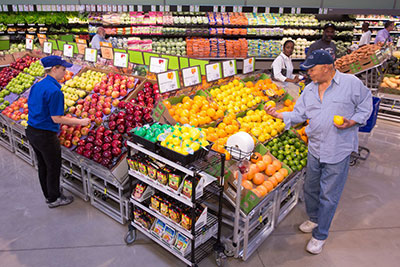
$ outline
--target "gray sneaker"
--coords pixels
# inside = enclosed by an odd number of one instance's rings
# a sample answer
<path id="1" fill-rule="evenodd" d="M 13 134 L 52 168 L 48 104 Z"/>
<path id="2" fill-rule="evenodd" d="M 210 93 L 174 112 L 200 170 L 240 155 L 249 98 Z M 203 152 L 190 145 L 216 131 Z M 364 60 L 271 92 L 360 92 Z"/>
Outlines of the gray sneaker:
<path id="1" fill-rule="evenodd" d="M 74 199 L 73 196 L 68 196 L 60 195 L 60 197 L 55 201 L 48 204 L 48 207 L 51 208 L 55 208 L 55 207 L 67 205 L 72 203 Z"/>

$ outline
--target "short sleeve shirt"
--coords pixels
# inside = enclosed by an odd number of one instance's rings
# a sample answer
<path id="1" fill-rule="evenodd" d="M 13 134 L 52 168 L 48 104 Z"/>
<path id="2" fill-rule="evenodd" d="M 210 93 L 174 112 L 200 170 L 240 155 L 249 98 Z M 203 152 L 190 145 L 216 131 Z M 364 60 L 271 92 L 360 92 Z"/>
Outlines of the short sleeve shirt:
<path id="1" fill-rule="evenodd" d="M 35 128 L 49 131 L 58 132 L 59 130 L 59 124 L 54 123 L 51 116 L 64 116 L 64 96 L 60 89 L 61 89 L 61 85 L 54 78 L 49 75 L 47 75 L 43 80 L 35 84 L 31 89 L 28 100 L 28 125 Z"/>

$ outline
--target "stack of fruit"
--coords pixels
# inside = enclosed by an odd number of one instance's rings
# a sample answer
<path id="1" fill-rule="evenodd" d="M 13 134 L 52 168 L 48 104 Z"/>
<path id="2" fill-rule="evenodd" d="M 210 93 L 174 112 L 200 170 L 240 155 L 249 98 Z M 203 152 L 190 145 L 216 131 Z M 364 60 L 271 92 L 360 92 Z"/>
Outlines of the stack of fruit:
<path id="1" fill-rule="evenodd" d="M 65 85 L 69 87 L 78 88 L 82 89 L 86 91 L 91 92 L 96 84 L 101 82 L 103 76 L 107 76 L 104 73 L 90 70 L 89 70 L 79 75 L 81 76 L 76 76 L 73 78 L 65 82 Z"/>
<path id="2" fill-rule="evenodd" d="M 272 152 L 270 153 L 274 156 L 286 164 L 294 171 L 299 171 L 305 167 L 307 163 L 307 155 L 308 149 L 306 145 L 301 141 L 297 137 L 293 132 L 287 131 L 280 136 L 272 140 L 267 143 L 267 149 Z"/>
<path id="3" fill-rule="evenodd" d="M 26 89 L 30 88 L 35 80 L 36 79 L 32 76 L 28 74 L 20 72 L 16 77 L 11 80 L 5 88 L 11 92 L 16 94 L 20 94 L 24 92 Z"/>
<path id="4" fill-rule="evenodd" d="M 39 60 L 38 60 L 34 62 L 28 67 L 30 68 L 24 68 L 24 72 L 25 72 L 33 76 L 35 76 L 40 77 L 44 75 L 45 71 L 43 66 Z"/>
<path id="5" fill-rule="evenodd" d="M 227 85 L 224 85 L 214 89 L 210 90 L 210 93 L 219 106 L 226 110 L 230 113 L 234 114 L 245 111 L 250 108 L 253 108 L 260 103 L 261 103 L 262 99 L 260 96 L 255 96 L 252 93 L 252 88 L 244 87 L 243 83 L 240 83 L 239 80 L 235 79 Z"/>
<path id="6" fill-rule="evenodd" d="M 295 105 L 295 101 L 289 100 L 291 99 L 286 99 L 284 102 L 284 107 L 281 107 L 283 108 L 277 110 L 277 112 L 288 112 L 293 111 Z"/>
<path id="7" fill-rule="evenodd" d="M 273 83 L 271 79 L 270 78 L 266 78 L 264 79 L 260 79 L 255 83 L 253 87 L 251 86 L 251 82 L 246 83 L 246 86 L 252 88 L 253 90 L 253 94 L 266 96 L 270 98 L 275 98 L 283 96 L 286 93 L 283 89 L 278 87 L 277 84 Z M 269 101 L 267 100 L 264 98 L 265 101 Z"/>
<path id="8" fill-rule="evenodd" d="M 2 114 L 11 119 L 17 122 L 21 120 L 22 120 L 20 124 L 24 126 L 27 126 L 28 114 L 28 109 L 27 98 L 23 97 L 20 97 L 20 98 L 12 103 L 8 106 L 6 106 L 5 102 L 9 104 L 6 100 L 0 107 L 0 109 L 4 109 L 2 112 Z"/>
<path id="9" fill-rule="evenodd" d="M 63 79 L 60 80 L 59 83 L 64 83 L 64 82 L 69 80 L 72 79 L 73 75 L 74 77 L 74 73 L 72 71 L 66 70 L 66 74 L 64 75 Z"/>
<path id="10" fill-rule="evenodd" d="M 251 161 L 253 162 L 249 167 L 248 171 L 243 174 L 242 181 L 242 185 L 245 189 L 250 190 L 254 193 L 260 198 L 263 198 L 288 176 L 289 172 L 286 168 L 282 166 L 281 162 L 273 158 L 267 154 L 263 156 L 260 153 L 256 152 L 252 155 Z"/>
<path id="11" fill-rule="evenodd" d="M 23 71 L 25 68 L 29 68 L 31 64 L 39 59 L 39 58 L 29 56 L 28 54 L 26 57 L 20 58 L 14 62 L 10 64 L 10 68 L 11 67 L 15 69 Z"/>
<path id="12" fill-rule="evenodd" d="M 297 132 L 300 136 L 303 141 L 307 144 L 308 144 L 308 137 L 305 131 L 305 130 L 307 126 L 304 126 L 298 130 L 297 131 Z"/>
<path id="13" fill-rule="evenodd" d="M 115 99 L 117 98 L 126 96 L 128 94 L 128 90 L 135 88 L 139 80 L 133 77 L 128 77 L 123 75 L 117 74 L 111 72 L 106 75 L 102 73 L 97 76 L 101 77 L 95 81 L 93 85 L 89 91 L 93 89 L 95 93 L 99 93 L 101 95 L 110 96 Z M 87 72 L 85 73 L 90 73 L 90 70 Z M 76 77 L 71 80 L 73 81 Z M 66 84 L 69 82 L 67 80 Z"/>
<path id="14" fill-rule="evenodd" d="M 111 97 L 100 96 L 97 94 L 93 94 L 77 101 L 75 106 L 71 106 L 68 111 L 71 114 L 75 115 L 76 117 L 87 118 L 91 119 L 91 121 L 99 125 L 103 122 L 103 116 L 111 113 L 111 109 L 112 101 Z"/>
<path id="15" fill-rule="evenodd" d="M 173 131 L 173 127 L 167 124 L 162 125 L 158 123 L 155 123 L 151 125 L 147 124 L 142 127 L 136 127 L 134 130 L 134 134 L 140 136 L 149 141 L 153 143 L 157 142 L 157 137 L 165 132 L 169 131 Z"/>
<path id="16" fill-rule="evenodd" d="M 64 96 L 65 109 L 66 109 L 73 106 L 79 98 L 82 98 L 86 96 L 87 92 L 83 90 L 79 89 L 74 89 L 76 88 L 65 86 L 67 85 L 62 85 L 61 90 L 63 92 Z"/>
<path id="17" fill-rule="evenodd" d="M 170 114 L 174 120 L 182 124 L 189 124 L 196 127 L 205 125 L 218 120 L 224 117 L 224 109 L 222 108 L 214 102 L 209 101 L 205 96 L 196 95 L 193 99 L 187 96 L 182 99 L 182 103 L 179 103 L 175 105 L 171 105 L 167 100 L 163 102 L 167 108 Z"/>
<path id="18" fill-rule="evenodd" d="M 138 105 L 144 108 L 146 108 L 153 109 L 153 108 L 156 104 L 156 102 L 162 98 L 162 96 L 159 91 L 158 86 L 158 84 L 154 84 L 154 85 L 150 82 L 145 82 L 144 87 L 141 91 L 137 92 L 137 94 L 136 98 L 133 98 L 130 102 L 136 105 Z"/>
<path id="19" fill-rule="evenodd" d="M 17 70 L 8 67 L 4 67 L 0 72 L 0 87 L 5 87 L 13 78 L 17 76 L 20 72 L 21 71 Z"/>
<path id="20" fill-rule="evenodd" d="M 83 127 L 79 125 L 74 126 L 62 125 L 61 124 L 61 129 L 59 135 L 58 135 L 60 142 L 60 144 L 68 148 L 72 147 L 73 146 L 77 146 L 79 141 L 80 141 L 81 137 L 88 135 L 90 127 L 92 127 L 90 125 Z"/>

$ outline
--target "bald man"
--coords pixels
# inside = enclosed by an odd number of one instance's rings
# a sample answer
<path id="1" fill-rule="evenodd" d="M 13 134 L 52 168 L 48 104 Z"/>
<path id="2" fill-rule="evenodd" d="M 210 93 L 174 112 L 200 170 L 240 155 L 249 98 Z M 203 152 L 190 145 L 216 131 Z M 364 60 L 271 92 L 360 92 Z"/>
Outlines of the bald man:
<path id="1" fill-rule="evenodd" d="M 91 47 L 96 49 L 99 50 L 100 50 L 100 42 L 108 42 L 105 38 L 105 29 L 102 27 L 100 27 L 97 29 L 97 33 L 93 38 L 91 42 Z"/>

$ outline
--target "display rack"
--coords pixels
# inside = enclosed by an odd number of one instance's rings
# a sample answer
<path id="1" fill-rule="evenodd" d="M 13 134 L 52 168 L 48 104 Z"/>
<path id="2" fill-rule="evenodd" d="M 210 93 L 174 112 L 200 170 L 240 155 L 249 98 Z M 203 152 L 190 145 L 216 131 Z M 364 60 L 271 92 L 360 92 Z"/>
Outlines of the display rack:
<path id="1" fill-rule="evenodd" d="M 11 126 L 12 136 L 15 154 L 29 164 L 33 166 L 35 166 L 36 159 L 35 156 L 34 152 L 31 146 L 30 145 L 25 133 L 25 127 L 17 123 L 13 122 L 10 123 Z"/>
<path id="2" fill-rule="evenodd" d="M 379 118 L 395 122 L 400 122 L 400 96 L 396 95 L 389 94 L 383 93 L 378 93 L 378 97 L 380 97 L 381 101 L 379 109 L 378 118 Z"/>
<path id="3" fill-rule="evenodd" d="M 12 134 L 11 128 L 8 123 L 6 119 L 4 119 L 3 115 L 0 115 L 0 144 L 4 147 L 11 152 L 14 152 L 14 150 Z"/>
<path id="4" fill-rule="evenodd" d="M 189 266 L 196 266 L 203 259 L 213 251 L 216 251 L 217 262 L 220 262 L 224 256 L 223 251 L 224 250 L 220 242 L 222 215 L 223 181 L 225 159 L 225 155 L 210 151 L 207 157 L 198 160 L 187 166 L 183 166 L 144 148 L 131 141 L 127 141 L 128 153 L 131 156 L 139 152 L 149 156 L 192 177 L 199 176 L 205 181 L 203 189 L 201 194 L 196 193 L 196 187 L 192 187 L 192 194 L 190 198 L 169 190 L 164 186 L 153 181 L 152 179 L 141 173 L 133 170 L 129 170 L 129 175 L 132 179 L 131 183 L 141 181 L 156 190 L 165 193 L 169 196 L 191 208 L 191 217 L 192 225 L 190 231 L 184 228 L 159 212 L 151 208 L 149 199 L 140 201 L 131 197 L 129 210 L 131 222 L 129 225 L 129 230 L 125 238 L 126 244 L 132 244 L 136 238 L 136 230 L 138 230 Z M 165 223 L 170 227 L 181 233 L 190 239 L 190 252 L 182 253 L 176 250 L 171 246 L 154 235 L 148 230 L 135 221 L 132 215 L 134 207 L 137 207 Z M 216 215 L 207 212 L 207 220 L 205 224 L 199 227 L 195 223 L 196 221 L 195 208 L 201 204 L 215 197 L 217 198 L 218 207 Z M 214 177 L 207 173 L 209 169 L 215 171 L 216 168 L 220 168 L 220 177 Z"/>

